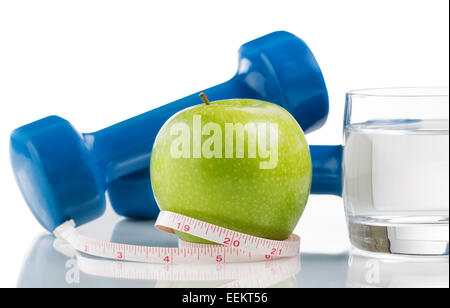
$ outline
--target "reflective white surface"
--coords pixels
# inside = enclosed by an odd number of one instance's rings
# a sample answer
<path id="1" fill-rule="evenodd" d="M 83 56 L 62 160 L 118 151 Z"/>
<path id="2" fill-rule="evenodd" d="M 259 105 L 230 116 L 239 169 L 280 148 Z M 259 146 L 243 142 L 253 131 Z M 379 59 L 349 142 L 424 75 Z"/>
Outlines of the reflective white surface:
<path id="1" fill-rule="evenodd" d="M 284 287 L 288 288 L 329 287 L 449 287 L 449 268 L 448 257 L 430 258 L 404 257 L 362 253 L 358 251 L 334 254 L 318 253 L 302 253 L 300 258 L 289 258 L 267 262 L 261 262 L 241 264 L 193 265 L 168 265 L 144 264 L 106 260 L 84 256 L 75 256 L 70 248 L 55 242 L 53 235 L 45 233 L 38 236 L 33 242 L 25 259 L 17 283 L 17 287 L 176 287 L 180 288 L 193 287 Z M 156 230 L 153 226 L 153 221 L 134 221 L 108 216 L 79 229 L 93 237 L 121 243 L 169 247 L 176 247 L 178 243 L 176 236 Z"/>

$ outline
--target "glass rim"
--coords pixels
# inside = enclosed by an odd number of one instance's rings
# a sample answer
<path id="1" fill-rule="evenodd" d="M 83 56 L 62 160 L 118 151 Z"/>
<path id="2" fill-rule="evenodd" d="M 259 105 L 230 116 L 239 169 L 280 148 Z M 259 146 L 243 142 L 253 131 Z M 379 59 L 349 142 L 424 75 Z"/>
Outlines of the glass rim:
<path id="1" fill-rule="evenodd" d="M 362 97 L 380 97 L 403 98 L 438 97 L 443 97 L 441 98 L 449 97 L 449 86 L 437 86 L 435 87 L 393 87 L 367 88 L 348 91 L 346 94 L 353 97 L 357 96 Z"/>

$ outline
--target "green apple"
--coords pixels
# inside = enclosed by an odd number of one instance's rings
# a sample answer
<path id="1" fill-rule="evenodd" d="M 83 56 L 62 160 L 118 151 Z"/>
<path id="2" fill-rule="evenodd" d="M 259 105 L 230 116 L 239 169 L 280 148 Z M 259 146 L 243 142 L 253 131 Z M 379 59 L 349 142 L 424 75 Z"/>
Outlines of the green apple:
<path id="1" fill-rule="evenodd" d="M 289 112 L 275 104 L 257 100 L 243 99 L 232 99 L 203 104 L 185 109 L 168 120 L 157 135 L 153 148 L 151 159 L 151 182 L 156 200 L 161 210 L 171 211 L 243 233 L 274 240 L 284 240 L 291 234 L 304 210 L 310 191 L 312 175 L 312 166 L 309 148 L 301 128 Z M 207 241 L 177 231 L 179 238 L 187 241 L 203 243 Z"/>

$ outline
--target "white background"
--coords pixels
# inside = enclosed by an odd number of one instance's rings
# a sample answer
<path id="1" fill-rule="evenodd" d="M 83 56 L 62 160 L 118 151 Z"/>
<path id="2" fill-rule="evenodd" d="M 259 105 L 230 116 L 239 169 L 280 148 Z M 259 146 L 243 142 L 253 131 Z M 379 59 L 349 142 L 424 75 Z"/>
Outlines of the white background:
<path id="1" fill-rule="evenodd" d="M 307 136 L 310 144 L 340 144 L 345 91 L 358 88 L 394 86 L 447 86 L 449 71 L 449 4 L 447 0 L 408 1 L 394 0 L 362 1 L 336 0 L 292 1 L 233 1 L 192 0 L 138 1 L 17 1 L 0 1 L 0 182 L 1 186 L 0 243 L 0 286 L 15 286 L 23 258 L 34 237 L 43 230 L 30 213 L 15 183 L 10 166 L 8 150 L 9 134 L 14 128 L 51 114 L 57 114 L 69 120 L 82 132 L 94 131 L 228 79 L 234 74 L 237 66 L 237 50 L 241 44 L 276 30 L 287 30 L 304 39 L 313 51 L 321 66 L 329 89 L 331 107 L 329 121 L 321 130 Z M 303 237 L 303 250 L 334 252 L 344 251 L 348 246 L 342 202 L 338 197 L 311 197 L 311 199 L 296 231 Z"/>

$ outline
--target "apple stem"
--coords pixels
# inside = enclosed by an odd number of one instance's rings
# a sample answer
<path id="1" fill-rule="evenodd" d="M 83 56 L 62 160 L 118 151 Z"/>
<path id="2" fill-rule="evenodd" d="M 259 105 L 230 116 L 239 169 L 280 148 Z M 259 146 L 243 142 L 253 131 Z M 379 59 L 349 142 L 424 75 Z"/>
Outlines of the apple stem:
<path id="1" fill-rule="evenodd" d="M 211 104 L 208 98 L 207 98 L 206 94 L 204 94 L 203 92 L 199 94 L 199 95 L 202 100 L 206 105 L 210 105 Z"/>

